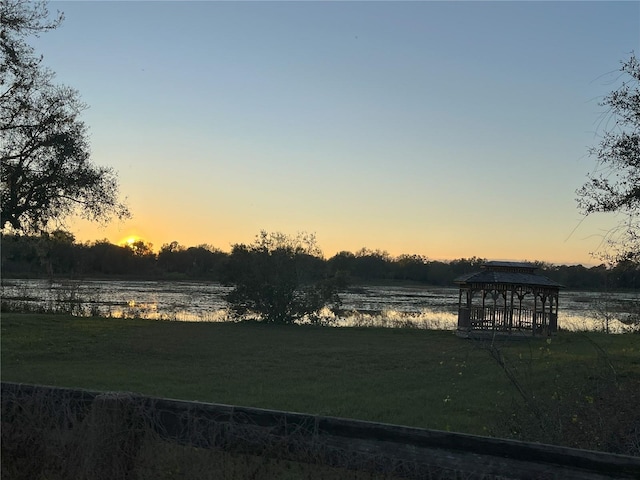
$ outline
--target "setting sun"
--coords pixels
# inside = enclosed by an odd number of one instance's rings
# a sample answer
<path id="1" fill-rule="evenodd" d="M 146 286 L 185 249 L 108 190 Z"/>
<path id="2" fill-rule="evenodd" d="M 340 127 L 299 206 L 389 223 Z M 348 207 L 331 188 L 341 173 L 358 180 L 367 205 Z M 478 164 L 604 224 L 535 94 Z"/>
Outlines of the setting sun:
<path id="1" fill-rule="evenodd" d="M 137 242 L 142 240 L 141 238 L 135 235 L 131 235 L 123 239 L 119 242 L 119 245 L 126 246 L 131 246 L 135 244 Z"/>

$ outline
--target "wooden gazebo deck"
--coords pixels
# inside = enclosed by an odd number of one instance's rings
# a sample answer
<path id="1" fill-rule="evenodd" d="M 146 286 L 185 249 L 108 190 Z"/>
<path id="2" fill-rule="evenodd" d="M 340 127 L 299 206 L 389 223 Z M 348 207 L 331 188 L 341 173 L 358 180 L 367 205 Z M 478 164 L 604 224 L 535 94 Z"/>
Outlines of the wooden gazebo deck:
<path id="1" fill-rule="evenodd" d="M 557 325 L 559 290 L 562 286 L 544 276 L 535 273 L 536 266 L 528 263 L 506 262 L 494 262 L 484 263 L 482 271 L 461 276 L 454 280 L 459 286 L 458 335 L 469 336 L 474 332 L 540 335 L 549 335 L 557 331 Z"/>

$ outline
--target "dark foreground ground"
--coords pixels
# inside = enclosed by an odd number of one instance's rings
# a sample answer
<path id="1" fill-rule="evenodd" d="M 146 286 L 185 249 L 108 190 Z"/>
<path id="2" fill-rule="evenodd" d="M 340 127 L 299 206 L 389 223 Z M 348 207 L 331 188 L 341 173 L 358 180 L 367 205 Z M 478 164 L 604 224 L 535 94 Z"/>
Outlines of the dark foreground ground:
<path id="1" fill-rule="evenodd" d="M 154 396 L 275 409 L 519 439 L 640 455 L 640 335 L 613 335 L 562 332 L 555 337 L 493 343 L 459 339 L 452 332 L 408 329 L 334 328 L 265 325 L 254 323 L 197 323 L 91 318 L 27 314 L 2 314 L 2 381 L 8 381 L 103 390 L 131 391 Z"/>

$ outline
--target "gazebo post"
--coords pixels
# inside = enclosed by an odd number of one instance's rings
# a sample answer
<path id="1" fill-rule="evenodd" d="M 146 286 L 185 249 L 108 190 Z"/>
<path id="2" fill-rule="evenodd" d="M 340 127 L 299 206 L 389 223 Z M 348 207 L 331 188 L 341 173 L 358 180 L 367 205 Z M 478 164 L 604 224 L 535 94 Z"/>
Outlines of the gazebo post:
<path id="1" fill-rule="evenodd" d="M 513 311 L 514 295 L 515 293 L 513 288 L 510 290 L 511 294 L 510 298 L 509 315 L 509 330 L 512 330 L 513 326 Z"/>

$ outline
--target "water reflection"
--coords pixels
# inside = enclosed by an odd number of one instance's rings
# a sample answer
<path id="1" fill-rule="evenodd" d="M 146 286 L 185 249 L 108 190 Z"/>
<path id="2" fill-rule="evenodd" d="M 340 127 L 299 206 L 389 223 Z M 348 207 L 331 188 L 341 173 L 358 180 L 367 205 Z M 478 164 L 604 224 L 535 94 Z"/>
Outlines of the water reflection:
<path id="1" fill-rule="evenodd" d="M 139 318 L 161 320 L 222 322 L 236 320 L 229 311 L 224 297 L 231 289 L 218 283 L 185 282 L 93 280 L 81 281 L 59 281 L 11 279 L 2 282 L 2 302 L 9 307 L 36 310 L 56 311 L 80 315 L 98 315 L 117 318 Z M 405 327 L 454 330 L 457 325 L 458 290 L 454 288 L 365 286 L 351 289 L 341 294 L 343 305 L 338 313 L 325 308 L 320 314 L 320 323 L 333 326 L 390 327 Z M 566 330 L 603 330 L 607 324 L 611 332 L 623 332 L 627 328 L 621 321 L 639 313 L 640 292 L 609 293 L 597 292 L 569 292 L 560 292 L 559 327 Z"/>

